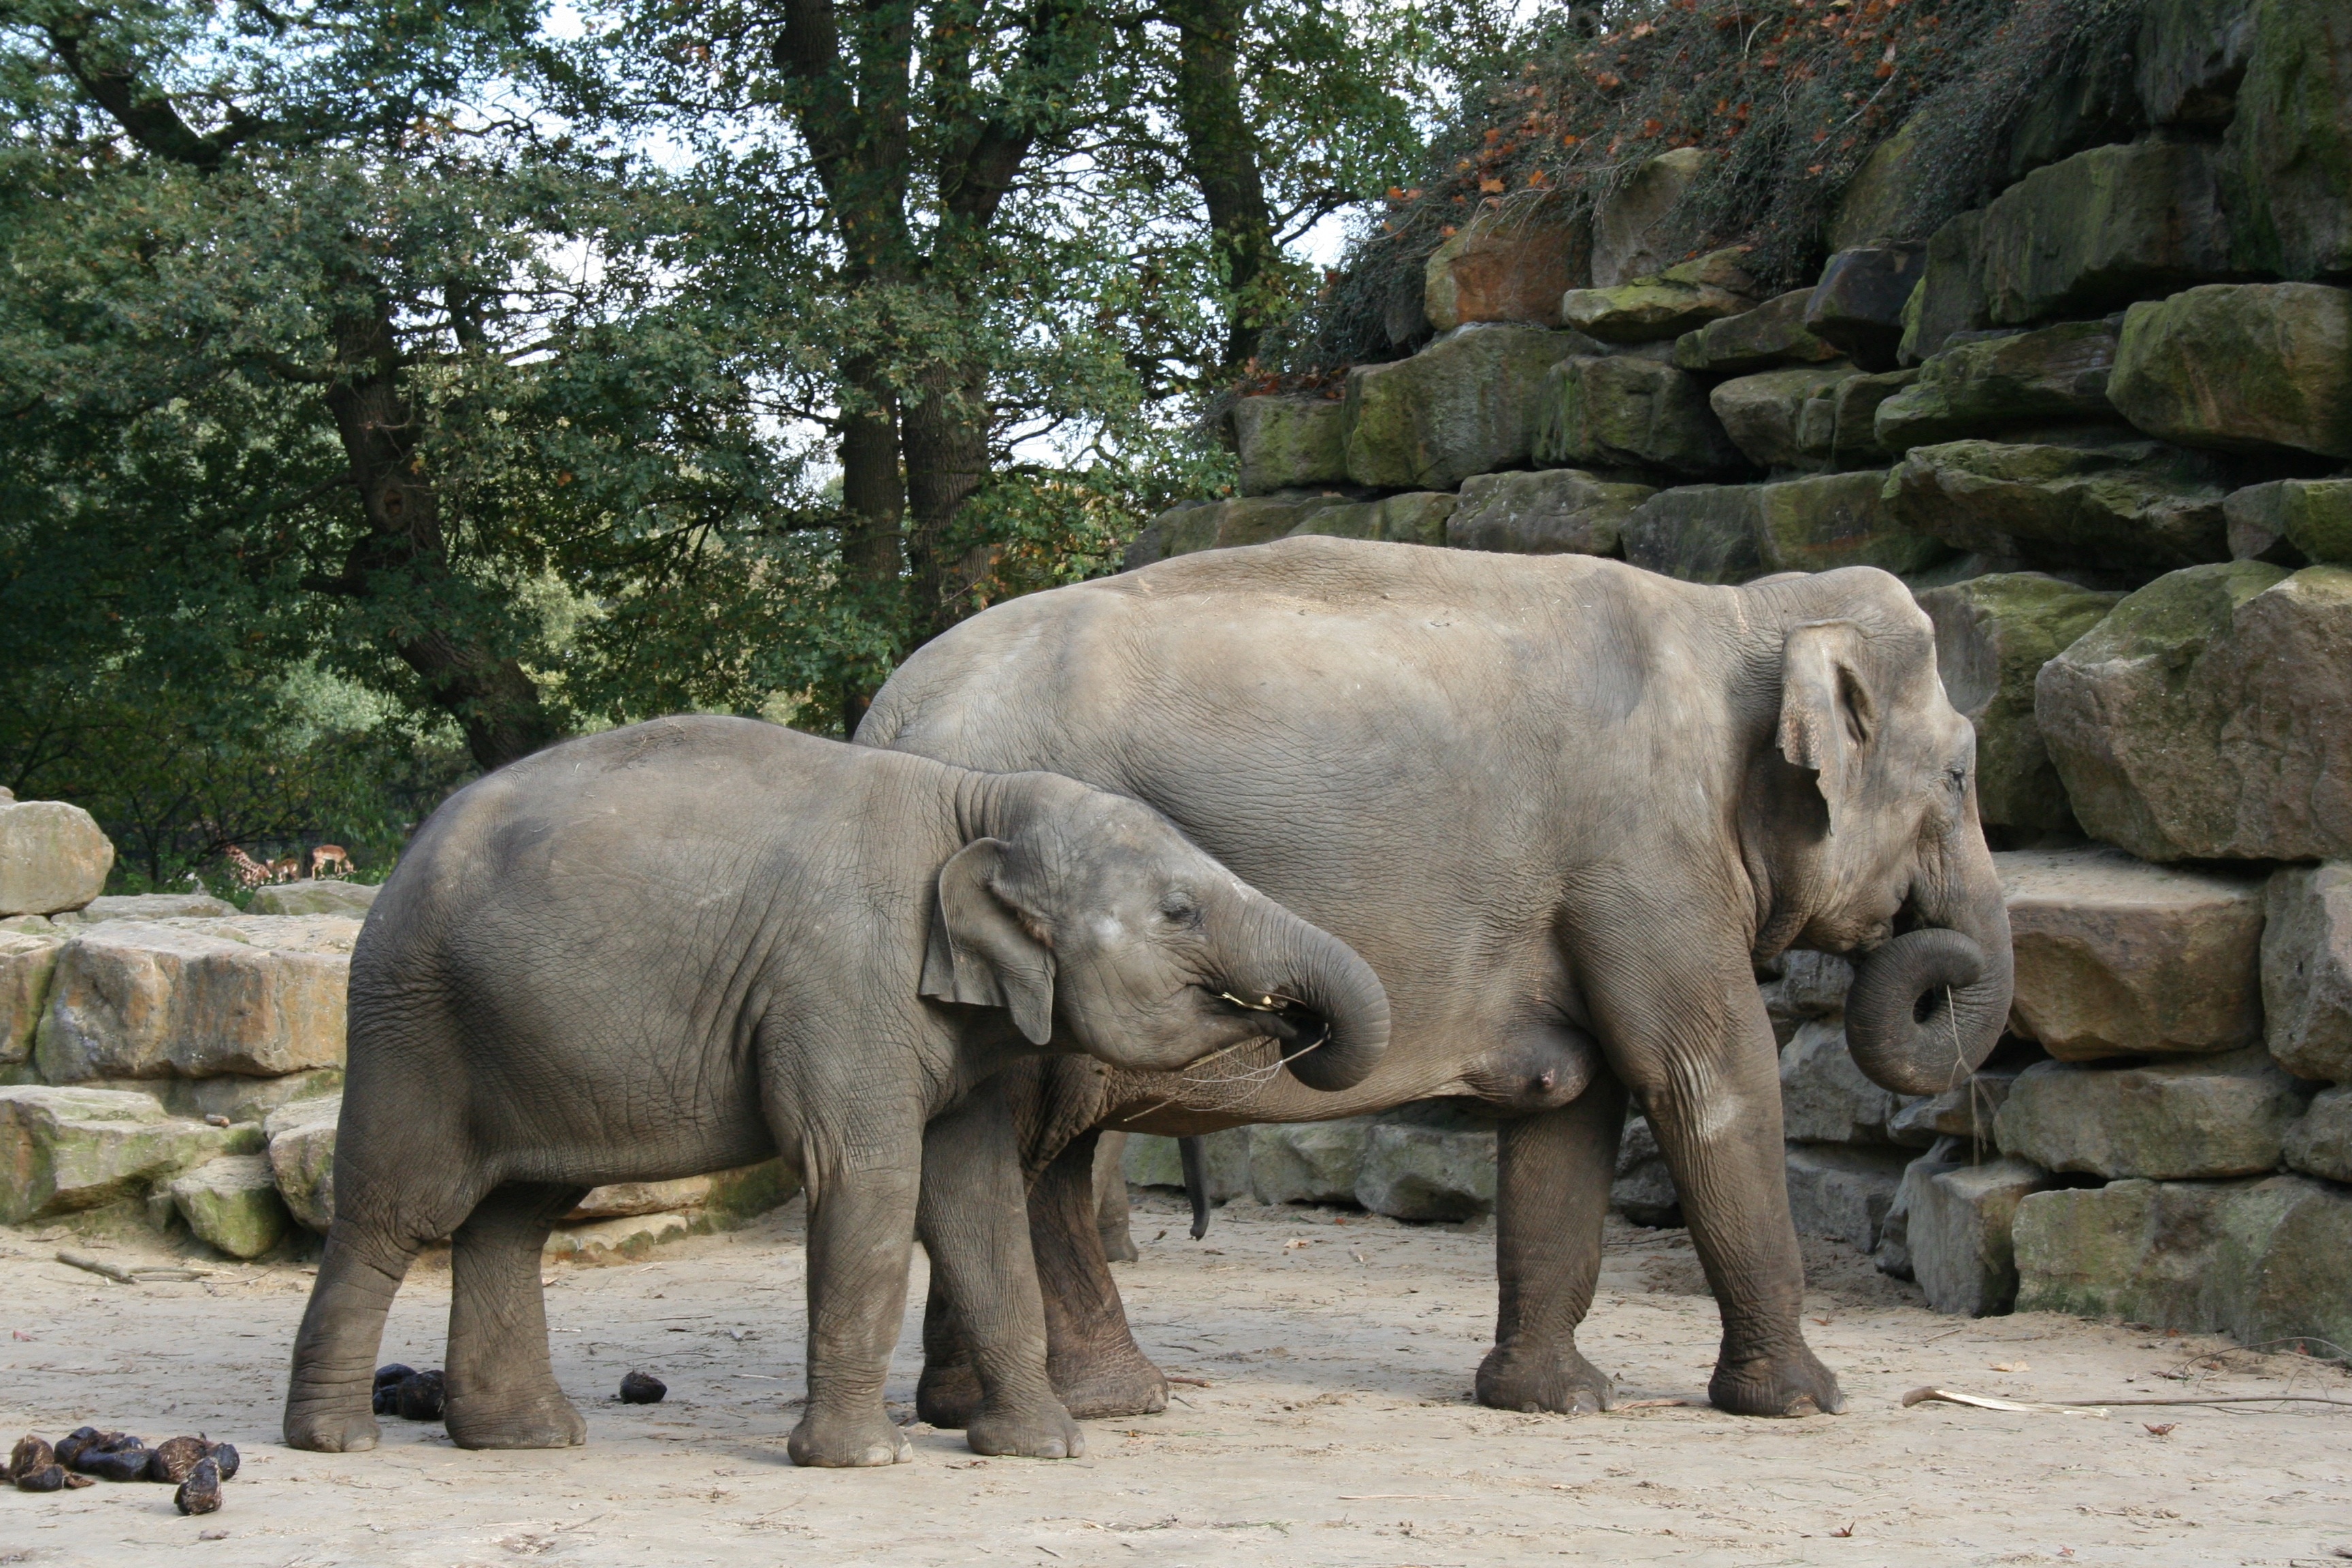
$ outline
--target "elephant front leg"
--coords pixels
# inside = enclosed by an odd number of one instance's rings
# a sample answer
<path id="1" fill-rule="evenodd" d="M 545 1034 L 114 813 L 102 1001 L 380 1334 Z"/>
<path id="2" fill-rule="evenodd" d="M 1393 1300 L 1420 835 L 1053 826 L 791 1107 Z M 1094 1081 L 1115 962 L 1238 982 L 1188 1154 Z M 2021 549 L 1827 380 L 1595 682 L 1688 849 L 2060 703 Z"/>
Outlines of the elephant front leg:
<path id="1" fill-rule="evenodd" d="M 577 1446 L 585 1441 L 585 1423 L 557 1384 L 551 1367 L 541 1272 L 542 1250 L 555 1222 L 584 1195 L 584 1187 L 509 1183 L 485 1196 L 453 1237 L 452 1299 L 447 1352 L 445 1423 L 454 1442 L 464 1448 L 530 1448 Z"/>
<path id="2" fill-rule="evenodd" d="M 874 1168 L 815 1170 L 809 1183 L 807 1397 L 806 1411 L 787 1439 L 787 1453 L 797 1465 L 839 1468 L 887 1465 L 912 1458 L 912 1445 L 888 1418 L 884 1404 L 884 1384 L 904 1312 L 918 1205 L 919 1147 L 908 1147 L 901 1159 Z"/>
<path id="3" fill-rule="evenodd" d="M 1616 1079 L 1603 1069 L 1580 1097 L 1564 1108 L 1505 1124 L 1499 1136 L 1496 1256 L 1500 1291 L 1496 1344 L 1478 1368 L 1475 1388 L 1479 1403 L 1495 1408 L 1563 1413 L 1606 1411 L 1614 1396 L 1612 1379 L 1580 1355 L 1575 1331 L 1591 1308 L 1602 1257 L 1604 1227 L 1626 1098 Z"/>
<path id="4" fill-rule="evenodd" d="M 1082 1456 L 1084 1436 L 1054 1393 L 1048 1379 L 1046 1330 L 1030 1243 L 1026 1195 L 1009 1115 L 997 1094 L 984 1088 L 926 1130 L 919 1232 L 930 1257 L 934 1284 L 931 1309 L 951 1300 L 961 1352 L 978 1396 L 961 1414 L 970 1447 L 978 1453 L 1056 1458 Z M 932 1313 L 927 1313 L 926 1362 L 932 1351 Z"/>
<path id="5" fill-rule="evenodd" d="M 1090 1130 L 1066 1146 L 1033 1184 L 1029 1198 L 1031 1240 L 1045 1311 L 1051 1384 L 1071 1415 L 1081 1420 L 1161 1412 L 1168 1405 L 1169 1384 L 1134 1342 L 1102 1246 L 1097 1218 L 1093 1173 L 1097 1134 Z"/>

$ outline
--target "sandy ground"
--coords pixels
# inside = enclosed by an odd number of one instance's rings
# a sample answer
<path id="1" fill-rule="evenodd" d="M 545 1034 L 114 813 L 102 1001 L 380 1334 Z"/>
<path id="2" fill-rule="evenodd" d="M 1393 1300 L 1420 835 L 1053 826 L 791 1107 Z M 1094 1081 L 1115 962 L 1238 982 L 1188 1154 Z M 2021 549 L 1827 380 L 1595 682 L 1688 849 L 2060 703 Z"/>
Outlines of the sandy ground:
<path id="1" fill-rule="evenodd" d="M 1144 1259 L 1118 1272 L 1143 1346 L 1184 1382 L 1165 1415 L 1091 1424 L 1078 1461 L 977 1460 L 956 1435 L 915 1426 L 915 1461 L 877 1471 L 798 1471 L 781 1451 L 800 1384 L 802 1247 L 797 1205 L 742 1232 L 677 1243 L 643 1265 L 550 1270 L 549 1308 L 558 1375 L 589 1415 L 589 1446 L 558 1453 L 466 1454 L 435 1427 L 391 1420 L 376 1452 L 321 1457 L 275 1445 L 288 1348 L 310 1281 L 298 1267 L 224 1267 L 200 1282 L 119 1287 L 49 1260 L 67 1237 L 0 1233 L 0 1428 L 56 1437 L 85 1422 L 161 1437 L 198 1429 L 239 1444 L 246 1465 L 217 1515 L 179 1518 L 163 1486 L 105 1484 L 56 1496 L 0 1490 L 0 1563 L 417 1564 L 904 1563 L 1406 1565 L 1558 1561 L 1688 1564 L 2336 1563 L 2352 1557 L 2352 1409 L 2116 1410 L 2106 1417 L 1899 1406 L 1903 1391 L 1927 1383 L 2030 1400 L 2299 1390 L 2352 1398 L 2352 1377 L 2299 1357 L 2246 1355 L 2213 1342 L 2039 1315 L 1970 1322 L 1937 1317 L 1847 1250 L 1814 1247 L 1810 1334 L 1851 1395 L 1843 1416 L 1770 1423 L 1671 1404 L 1574 1418 L 1492 1413 L 1468 1403 L 1469 1377 L 1492 1330 L 1490 1237 L 1326 1211 L 1235 1205 L 1195 1245 L 1173 1205 L 1146 1197 L 1136 1218 Z M 1701 1397 L 1717 1323 L 1683 1233 L 1618 1230 L 1584 1345 L 1632 1400 Z M 437 1366 L 449 1277 L 421 1268 L 394 1310 L 385 1359 Z M 660 1406 L 621 1406 L 611 1393 L 632 1367 L 657 1373 L 673 1391 Z M 891 1396 L 908 1401 L 918 1364 L 910 1309 Z"/>

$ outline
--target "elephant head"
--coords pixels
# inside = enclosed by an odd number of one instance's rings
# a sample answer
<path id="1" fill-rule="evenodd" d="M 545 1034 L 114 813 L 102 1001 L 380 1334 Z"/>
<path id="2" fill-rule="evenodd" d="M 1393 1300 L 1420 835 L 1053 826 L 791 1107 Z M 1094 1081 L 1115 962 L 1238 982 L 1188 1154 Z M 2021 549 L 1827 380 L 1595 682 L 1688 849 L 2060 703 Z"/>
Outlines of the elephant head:
<path id="1" fill-rule="evenodd" d="M 1240 880 L 1147 806 L 1045 775 L 1015 775 L 1002 786 L 1034 792 L 1004 836 L 975 838 L 940 868 L 922 994 L 940 1000 L 1007 1008 L 1013 1025 L 1031 1044 L 1081 1050 L 1123 1068 L 1169 1072 L 1259 1037 L 1279 1040 L 1286 1068 L 1305 1086 L 1324 1091 L 1351 1088 L 1370 1075 L 1387 1046 L 1390 1010 L 1381 981 L 1350 948 Z"/>
<path id="2" fill-rule="evenodd" d="M 1780 612 L 1759 621 L 1779 638 L 1779 712 L 1769 743 L 1759 748 L 1742 833 L 1750 867 L 1771 890 L 1759 954 L 1791 945 L 1860 954 L 1847 1002 L 1846 1037 L 1856 1064 L 1878 1084 L 1903 1093 L 1935 1093 L 1967 1079 L 1997 1044 L 2010 1010 L 2013 963 L 2003 893 L 1978 818 L 1973 727 L 1949 705 L 1937 670 L 1932 626 L 1897 579 L 1872 569 L 1849 569 L 1815 577 L 1750 584 L 1760 608 Z"/>

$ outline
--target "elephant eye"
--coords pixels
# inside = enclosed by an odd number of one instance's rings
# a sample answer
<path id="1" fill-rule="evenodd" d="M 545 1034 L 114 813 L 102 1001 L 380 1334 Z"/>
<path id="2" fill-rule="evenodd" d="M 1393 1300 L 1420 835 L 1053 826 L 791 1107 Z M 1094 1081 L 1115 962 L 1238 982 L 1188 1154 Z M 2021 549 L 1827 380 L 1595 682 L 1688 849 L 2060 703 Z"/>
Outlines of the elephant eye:
<path id="1" fill-rule="evenodd" d="M 1197 921 L 1200 912 L 1198 903 L 1188 894 L 1179 892 L 1167 895 L 1161 901 L 1159 911 L 1162 919 L 1173 924 L 1190 924 Z"/>

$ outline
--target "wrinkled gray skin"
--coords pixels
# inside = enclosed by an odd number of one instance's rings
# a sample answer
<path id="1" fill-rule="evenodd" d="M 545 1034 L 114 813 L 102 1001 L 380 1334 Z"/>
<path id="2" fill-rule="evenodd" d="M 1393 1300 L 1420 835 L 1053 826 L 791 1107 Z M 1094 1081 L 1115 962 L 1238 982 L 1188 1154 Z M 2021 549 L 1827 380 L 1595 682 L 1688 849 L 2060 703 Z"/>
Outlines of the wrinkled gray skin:
<path id="1" fill-rule="evenodd" d="M 809 1192 L 808 1405 L 787 1447 L 799 1464 L 870 1466 L 909 1457 L 881 1401 L 919 1224 L 935 1269 L 964 1305 L 982 1393 L 969 1439 L 979 1452 L 1075 1457 L 1082 1436 L 1050 1387 L 1013 1122 L 982 1081 L 1040 1051 L 1092 1052 L 1127 1070 L 1166 1071 L 1222 1049 L 1277 1072 L 1285 1050 L 1309 1097 L 1361 1081 L 1382 1052 L 1388 1016 L 1378 979 L 1340 944 L 1237 880 L 1146 807 L 1048 774 L 986 775 L 727 718 L 663 720 L 561 745 L 489 775 L 452 797 L 420 831 L 369 915 L 351 965 L 348 1077 L 336 1153 L 336 1215 L 295 1352 L 284 1436 L 296 1447 L 343 1452 L 374 1446 L 369 1387 L 387 1306 L 420 1246 L 454 1237 L 446 1424 L 462 1447 L 559 1447 L 582 1442 L 584 1426 L 549 1370 L 540 1256 L 552 1223 L 598 1184 L 671 1179 L 782 1155 Z M 1294 1003 L 1273 1012 L 1238 1007 L 1223 994 Z"/>
<path id="2" fill-rule="evenodd" d="M 1869 568 L 1706 587 L 1583 556 L 1513 557 L 1328 538 L 1196 554 L 997 605 L 919 650 L 880 693 L 857 741 L 984 767 L 1047 767 L 1150 802 L 1251 882 L 1346 941 L 1381 973 L 1394 1010 L 1393 1045 L 1377 1072 L 1349 1093 L 1312 1098 L 1275 1081 L 1252 1097 L 1160 1074 L 1039 1072 L 1028 1091 L 1056 1109 L 1029 1121 L 1069 1148 L 1033 1147 L 1032 1235 L 1045 1285 L 1054 1383 L 1076 1412 L 1104 1415 L 1163 1408 L 1166 1384 L 1129 1337 L 1086 1195 L 1087 1127 L 1188 1135 L 1234 1124 L 1355 1115 L 1431 1096 L 1471 1096 L 1500 1111 L 1497 1342 L 1478 1372 L 1479 1399 L 1515 1410 L 1607 1407 L 1611 1382 L 1578 1352 L 1573 1331 L 1590 1305 L 1626 1089 L 1642 1104 L 1669 1161 L 1724 1326 L 1711 1396 L 1724 1409 L 1775 1416 L 1839 1409 L 1843 1396 L 1800 1332 L 1802 1272 L 1787 1203 L 1775 1049 L 1752 965 L 1792 945 L 1862 955 L 1847 1016 L 1856 1061 L 1882 1085 L 1923 1093 L 1965 1078 L 1996 1044 L 2010 1003 L 2010 939 L 2000 887 L 1976 816 L 1972 732 L 1941 691 L 1930 625 L 1896 578 Z M 921 1410 L 946 1425 L 974 1406 L 947 1297 L 933 1293 Z"/>

